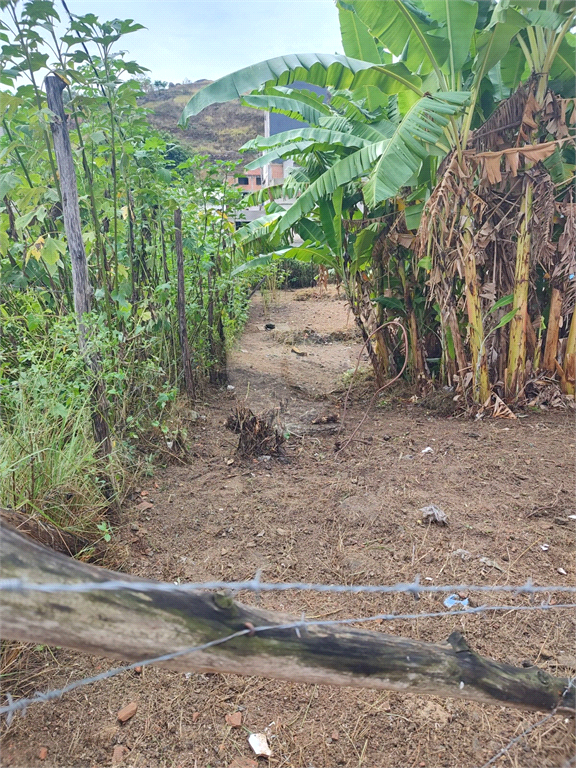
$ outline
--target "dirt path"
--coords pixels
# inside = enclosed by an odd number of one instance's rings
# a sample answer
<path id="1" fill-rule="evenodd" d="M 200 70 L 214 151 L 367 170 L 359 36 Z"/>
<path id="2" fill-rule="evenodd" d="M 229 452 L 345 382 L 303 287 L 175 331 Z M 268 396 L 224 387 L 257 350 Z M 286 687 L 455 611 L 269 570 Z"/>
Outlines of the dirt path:
<path id="1" fill-rule="evenodd" d="M 392 583 L 411 580 L 418 574 L 430 583 L 521 584 L 529 577 L 537 583 L 574 584 L 573 468 L 574 440 L 571 414 L 564 411 L 531 413 L 524 419 L 475 421 L 440 418 L 411 402 L 373 408 L 351 448 L 334 455 L 334 425 L 312 423 L 338 410 L 341 374 L 354 366 L 360 348 L 342 302 L 332 298 L 299 300 L 310 291 L 282 292 L 266 305 L 257 297 L 245 333 L 230 358 L 230 381 L 235 390 L 215 393 L 197 407 L 199 418 L 188 422 L 192 463 L 159 470 L 132 499 L 117 537 L 125 546 L 127 570 L 140 575 L 167 580 L 245 579 L 261 568 L 263 579 L 336 583 Z M 267 731 L 274 754 L 269 766 L 479 767 L 541 715 L 432 697 L 302 685 L 228 675 L 185 675 L 149 668 L 78 690 L 55 703 L 35 706 L 4 728 L 2 766 L 111 766 L 115 747 L 124 746 L 122 766 L 253 766 L 247 731 Z M 497 613 L 366 625 L 370 628 L 430 641 L 441 641 L 458 628 L 478 653 L 517 665 L 528 659 L 555 674 L 575 674 L 574 612 L 556 610 L 530 613 Z M 412 596 L 348 596 L 275 593 L 261 597 L 261 606 L 311 617 L 348 618 L 387 612 L 440 611 L 442 597 L 424 596 L 416 607 Z M 239 461 L 235 456 L 236 437 L 222 425 L 238 399 L 256 410 L 276 408 L 290 433 L 286 461 Z M 558 768 L 574 753 L 573 723 L 557 716 L 518 743 L 497 765 Z M 45 690 L 113 666 L 110 662 L 60 650 L 38 650 L 27 690 Z M 420 507 L 435 503 L 450 516 L 447 527 L 421 525 Z M 348 435 L 365 410 L 366 394 L 353 398 L 346 428 Z M 122 727 L 115 712 L 133 700 L 139 704 L 137 714 Z M 225 715 L 241 710 L 243 727 L 230 730 Z M 146 510 L 137 509 L 143 498 L 154 505 Z M 501 605 L 506 598 L 494 594 L 489 602 Z M 38 758 L 42 746 L 49 750 L 44 762 Z"/>

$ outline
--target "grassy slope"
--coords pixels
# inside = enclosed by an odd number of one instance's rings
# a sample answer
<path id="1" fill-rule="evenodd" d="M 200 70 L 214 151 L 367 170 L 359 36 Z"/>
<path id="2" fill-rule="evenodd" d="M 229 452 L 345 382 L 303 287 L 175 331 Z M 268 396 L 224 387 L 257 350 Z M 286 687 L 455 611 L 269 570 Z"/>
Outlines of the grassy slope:
<path id="1" fill-rule="evenodd" d="M 177 142 L 199 154 L 208 154 L 212 159 L 235 160 L 242 158 L 247 163 L 254 155 L 241 154 L 237 151 L 245 142 L 264 132 L 264 113 L 253 109 L 242 107 L 237 101 L 209 107 L 200 114 L 190 120 L 188 128 L 184 131 L 179 128 L 177 124 L 183 109 L 191 95 L 211 81 L 202 80 L 194 83 L 177 85 L 147 94 L 143 106 L 153 110 L 149 117 L 151 124 L 156 128 L 172 135 Z"/>

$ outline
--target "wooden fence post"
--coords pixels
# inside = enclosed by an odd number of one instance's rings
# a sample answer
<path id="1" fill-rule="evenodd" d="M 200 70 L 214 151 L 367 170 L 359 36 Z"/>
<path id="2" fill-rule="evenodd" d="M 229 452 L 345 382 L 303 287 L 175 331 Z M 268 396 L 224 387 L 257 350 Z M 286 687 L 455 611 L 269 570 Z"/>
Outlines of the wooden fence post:
<path id="1" fill-rule="evenodd" d="M 574 711 L 575 697 L 567 679 L 555 677 L 537 667 L 518 668 L 481 657 L 471 650 L 458 632 L 452 633 L 445 644 L 433 644 L 342 625 L 303 624 L 291 617 L 239 604 L 223 593 L 192 591 L 185 593 L 173 585 L 164 585 L 165 592 L 154 589 L 154 581 L 144 587 L 82 592 L 43 592 L 18 588 L 0 590 L 0 617 L 3 638 L 63 646 L 90 653 L 137 662 L 219 640 L 239 631 L 246 634 L 161 663 L 174 670 L 251 675 L 311 683 L 373 688 L 461 698 L 531 710 Z M 75 561 L 37 544 L 2 525 L 0 544 L 1 577 L 36 583 L 76 584 L 108 581 L 137 582 L 136 578 Z"/>
<path id="2" fill-rule="evenodd" d="M 61 78 L 55 75 L 48 75 L 45 80 L 48 107 L 54 115 L 51 121 L 51 128 L 60 181 L 64 223 L 71 261 L 74 303 L 78 323 L 79 345 L 83 355 L 86 347 L 86 331 L 82 316 L 91 311 L 92 288 L 90 284 L 87 262 L 82 233 L 78 199 L 77 182 L 66 117 L 61 94 L 66 85 Z M 87 355 L 86 361 L 94 377 L 94 408 L 92 416 L 95 440 L 104 454 L 110 454 L 112 449 L 107 419 L 108 408 L 104 384 L 101 378 L 100 364 L 94 355 Z"/>
<path id="3" fill-rule="evenodd" d="M 195 396 L 195 388 L 187 330 L 185 296 L 184 269 L 182 234 L 181 208 L 177 208 L 174 213 L 175 237 L 175 247 L 177 259 L 177 306 L 179 326 L 179 336 L 181 351 L 185 385 L 188 396 L 193 400 Z"/>

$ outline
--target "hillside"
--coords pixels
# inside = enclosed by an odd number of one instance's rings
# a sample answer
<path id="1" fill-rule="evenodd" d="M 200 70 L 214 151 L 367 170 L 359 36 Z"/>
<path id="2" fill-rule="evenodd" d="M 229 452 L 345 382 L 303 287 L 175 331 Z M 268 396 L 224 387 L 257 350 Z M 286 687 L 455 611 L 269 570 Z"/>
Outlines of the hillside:
<path id="1" fill-rule="evenodd" d="M 189 126 L 185 131 L 178 127 L 178 121 L 184 107 L 192 95 L 211 81 L 201 80 L 193 83 L 172 85 L 165 89 L 149 92 L 141 104 L 154 111 L 149 116 L 151 124 L 159 130 L 169 133 L 176 141 L 197 153 L 209 155 L 212 159 L 233 160 L 243 159 L 245 163 L 255 155 L 240 154 L 237 149 L 250 139 L 264 132 L 264 113 L 258 110 L 242 107 L 238 101 L 211 106 L 189 121 Z"/>

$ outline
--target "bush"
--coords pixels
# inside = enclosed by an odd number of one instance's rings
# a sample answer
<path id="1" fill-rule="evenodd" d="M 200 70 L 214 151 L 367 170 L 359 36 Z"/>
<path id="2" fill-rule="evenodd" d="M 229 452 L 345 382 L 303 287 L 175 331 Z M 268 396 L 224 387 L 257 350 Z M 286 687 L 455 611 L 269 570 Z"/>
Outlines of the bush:
<path id="1" fill-rule="evenodd" d="M 317 278 L 318 268 L 315 264 L 302 262 L 295 259 L 289 259 L 278 262 L 278 272 L 284 275 L 284 286 L 290 288 L 302 288 L 314 286 Z"/>

